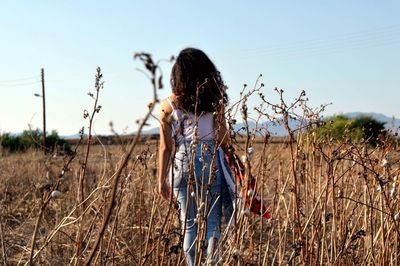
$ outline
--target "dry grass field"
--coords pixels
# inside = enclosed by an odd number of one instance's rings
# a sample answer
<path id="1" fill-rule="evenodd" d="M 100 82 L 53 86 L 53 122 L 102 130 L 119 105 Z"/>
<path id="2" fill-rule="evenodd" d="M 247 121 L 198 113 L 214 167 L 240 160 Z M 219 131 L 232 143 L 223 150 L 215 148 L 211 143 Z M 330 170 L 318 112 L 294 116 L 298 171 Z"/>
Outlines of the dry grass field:
<path id="1" fill-rule="evenodd" d="M 242 211 L 236 230 L 223 233 L 220 252 L 220 265 L 295 265 L 299 264 L 316 265 L 397 265 L 399 260 L 398 177 L 400 169 L 395 149 L 358 147 L 343 143 L 339 145 L 326 143 L 322 146 L 309 135 L 293 143 L 253 142 L 255 152 L 251 160 L 253 172 L 257 179 L 259 192 L 263 197 L 273 217 L 269 221 Z M 105 216 L 105 206 L 111 192 L 111 180 L 126 149 L 122 144 L 109 146 L 93 145 L 87 163 L 84 192 L 85 201 L 81 204 L 78 198 L 79 177 L 85 157 L 85 147 L 81 147 L 71 164 L 60 174 L 69 157 L 53 155 L 44 156 L 41 151 L 34 150 L 24 153 L 3 155 L 0 162 L 1 258 L 5 265 L 28 265 L 32 246 L 33 263 L 39 265 L 54 265 L 83 264 L 93 246 Z M 160 198 L 155 191 L 157 166 L 157 140 L 142 141 L 122 172 L 115 197 L 113 210 L 92 263 L 96 265 L 175 265 L 183 262 L 178 211 Z M 43 210 L 42 217 L 38 219 L 47 196 L 58 181 L 61 195 L 54 195 Z M 33 246 L 31 241 L 37 224 L 37 233 Z"/>

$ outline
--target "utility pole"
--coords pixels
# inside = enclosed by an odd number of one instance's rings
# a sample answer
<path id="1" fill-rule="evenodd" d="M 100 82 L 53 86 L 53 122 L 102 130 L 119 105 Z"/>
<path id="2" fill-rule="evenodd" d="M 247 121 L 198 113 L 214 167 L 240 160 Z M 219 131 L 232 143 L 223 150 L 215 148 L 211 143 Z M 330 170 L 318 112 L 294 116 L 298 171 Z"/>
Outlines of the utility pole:
<path id="1" fill-rule="evenodd" d="M 44 68 L 41 69 L 41 74 L 42 92 L 43 110 L 43 136 L 42 143 L 44 151 L 44 153 L 45 155 L 47 150 L 46 143 L 46 114 L 45 97 L 45 90 L 44 73 Z"/>

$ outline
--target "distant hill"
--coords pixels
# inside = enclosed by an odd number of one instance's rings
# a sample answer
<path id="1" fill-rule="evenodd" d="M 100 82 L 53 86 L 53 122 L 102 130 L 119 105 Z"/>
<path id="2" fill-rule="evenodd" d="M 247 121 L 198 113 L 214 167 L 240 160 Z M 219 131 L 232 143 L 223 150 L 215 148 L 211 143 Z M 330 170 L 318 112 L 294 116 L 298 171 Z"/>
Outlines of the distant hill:
<path id="1" fill-rule="evenodd" d="M 386 124 L 384 125 L 386 129 L 399 129 L 400 125 L 400 119 L 397 119 L 393 117 L 389 117 L 385 115 L 379 113 L 369 112 L 371 113 L 356 112 L 353 112 L 349 113 L 345 113 L 344 115 L 348 117 L 353 118 L 361 116 L 369 116 L 377 120 L 378 121 L 383 122 Z"/>
<path id="2" fill-rule="evenodd" d="M 400 126 L 400 119 L 392 118 L 394 117 L 389 117 L 379 113 L 349 112 L 351 113 L 347 113 L 341 114 L 350 118 L 354 118 L 362 116 L 369 116 L 381 122 L 385 122 L 385 128 L 389 130 L 399 130 Z M 258 126 L 258 128 L 262 127 L 267 128 L 272 136 L 283 136 L 287 135 L 287 131 L 283 125 L 279 124 L 274 124 L 271 122 L 265 122 Z M 293 120 L 289 120 L 289 127 L 292 129 L 297 129 L 300 125 L 298 121 L 291 119 Z M 236 132 L 237 131 L 244 127 L 244 123 L 239 123 L 233 127 Z M 249 122 L 249 129 L 252 130 L 256 124 L 253 122 Z M 239 133 L 245 133 L 242 129 Z"/>
<path id="3" fill-rule="evenodd" d="M 149 135 L 159 134 L 159 127 L 154 127 L 156 128 L 145 129 L 141 132 L 144 134 Z"/>
<path id="4" fill-rule="evenodd" d="M 400 119 L 394 119 L 393 117 L 389 117 L 379 113 L 350 112 L 341 114 L 347 117 L 353 118 L 361 116 L 370 116 L 377 120 L 385 123 L 385 129 L 393 129 L 395 130 L 400 128 Z M 271 122 L 261 122 L 258 126 L 258 128 L 266 128 L 272 136 L 284 136 L 288 134 L 284 126 L 280 124 L 275 124 Z M 142 135 L 154 135 L 159 134 L 159 127 L 153 127 L 155 128 L 150 128 L 143 130 Z M 234 126 L 234 130 L 239 132 L 244 135 L 245 131 L 241 129 L 244 127 L 244 123 L 239 123 Z M 295 120 L 290 120 L 289 125 L 291 129 L 295 129 L 299 127 L 299 122 Z M 68 139 L 75 139 L 79 138 L 79 134 L 74 134 L 76 135 L 64 136 L 62 137 Z M 251 121 L 249 123 L 249 129 L 253 130 L 255 126 L 255 122 Z"/>
<path id="5" fill-rule="evenodd" d="M 68 140 L 71 139 L 79 139 L 80 138 L 80 134 L 74 134 L 72 135 L 68 135 L 60 136 L 63 138 Z"/>
<path id="6" fill-rule="evenodd" d="M 258 124 L 257 128 L 267 128 L 271 135 L 276 136 L 285 136 L 286 134 L 286 130 L 284 126 L 279 124 L 275 124 L 271 122 L 265 123 L 267 122 L 262 122 Z M 235 131 L 241 134 L 245 134 L 244 127 L 245 127 L 244 123 L 238 123 L 233 126 Z M 143 130 L 142 134 L 149 135 L 159 134 L 159 127 L 154 127 L 156 128 L 146 129 L 148 130 Z M 292 129 L 296 129 L 298 127 L 299 123 L 299 122 L 294 120 L 290 120 L 289 125 Z M 255 122 L 251 121 L 249 121 L 249 130 L 253 130 L 255 126 Z"/>

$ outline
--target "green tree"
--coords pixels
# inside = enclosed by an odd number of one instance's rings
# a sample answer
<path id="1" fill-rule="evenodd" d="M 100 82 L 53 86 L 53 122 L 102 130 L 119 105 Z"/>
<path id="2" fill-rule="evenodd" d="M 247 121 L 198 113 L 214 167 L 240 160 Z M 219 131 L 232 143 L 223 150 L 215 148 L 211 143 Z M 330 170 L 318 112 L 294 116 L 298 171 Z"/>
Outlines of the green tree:
<path id="1" fill-rule="evenodd" d="M 365 140 L 371 145 L 376 146 L 379 142 L 379 137 L 383 134 L 385 134 L 384 123 L 377 120 L 371 117 L 367 116 L 361 116 L 354 118 L 349 118 L 343 115 L 337 115 L 326 120 L 323 126 L 318 129 L 317 134 L 319 139 L 330 139 L 340 141 L 347 139 L 355 143 Z"/>
<path id="2" fill-rule="evenodd" d="M 46 145 L 48 149 L 52 150 L 56 149 L 61 150 L 68 153 L 72 152 L 72 150 L 70 144 L 64 139 L 59 137 L 58 132 L 55 130 L 54 130 L 50 133 L 52 134 L 47 135 L 46 140 Z"/>
<path id="3" fill-rule="evenodd" d="M 35 149 L 42 148 L 42 131 L 38 129 L 33 130 L 25 130 L 19 135 L 12 135 L 8 133 L 2 134 L 0 137 L 0 144 L 2 148 L 7 150 L 10 152 L 23 151 L 34 148 Z M 46 138 L 46 147 L 49 151 L 60 150 L 68 153 L 72 152 L 71 148 L 69 143 L 68 143 L 58 135 L 57 131 L 53 130 Z"/>
<path id="4" fill-rule="evenodd" d="M 5 133 L 0 136 L 0 141 L 1 147 L 6 149 L 11 152 L 15 152 L 16 151 L 21 150 L 21 145 L 20 138 L 16 136 L 14 136 L 9 133 Z"/>

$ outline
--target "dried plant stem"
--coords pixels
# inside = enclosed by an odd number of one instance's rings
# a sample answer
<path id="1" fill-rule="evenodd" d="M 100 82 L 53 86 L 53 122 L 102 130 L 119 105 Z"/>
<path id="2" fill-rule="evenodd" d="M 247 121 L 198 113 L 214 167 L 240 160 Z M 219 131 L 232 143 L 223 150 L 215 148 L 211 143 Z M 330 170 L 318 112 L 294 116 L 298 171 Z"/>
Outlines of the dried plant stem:
<path id="1" fill-rule="evenodd" d="M 5 250 L 4 237 L 2 222 L 0 220 L 0 239 L 2 247 L 2 257 L 4 266 L 7 266 L 7 255 Z"/>
<path id="2" fill-rule="evenodd" d="M 68 222 L 66 221 L 71 220 L 71 216 L 76 209 L 76 206 L 66 217 L 62 219 L 62 220 L 56 227 L 47 237 L 45 242 L 38 250 L 33 256 L 33 259 L 37 257 L 42 250 L 47 246 L 58 232 L 60 232 L 61 228 L 71 225 L 79 221 L 81 217 L 81 216 L 75 219 L 75 218 L 71 221 Z M 97 200 L 97 198 L 91 202 L 87 207 L 85 211 L 80 215 L 82 215 L 87 212 L 90 208 Z M 25 265 L 26 265 L 30 262 L 28 261 Z"/>
<path id="3" fill-rule="evenodd" d="M 155 74 L 152 78 L 153 90 L 153 99 L 150 105 L 147 113 L 141 122 L 138 129 L 136 134 L 119 164 L 118 168 L 112 177 L 111 190 L 108 200 L 105 207 L 104 217 L 96 239 L 95 240 L 94 245 L 87 258 L 84 265 L 90 265 L 102 239 L 111 214 L 113 208 L 115 204 L 115 197 L 118 185 L 119 180 L 122 172 L 125 168 L 127 166 L 128 162 L 140 139 L 141 134 L 142 130 L 151 114 L 152 113 L 156 103 L 158 102 L 157 93 L 157 86 L 155 82 L 156 79 Z"/>
<path id="4" fill-rule="evenodd" d="M 32 265 L 34 256 L 33 256 L 35 245 L 37 234 L 38 229 L 44 212 L 49 203 L 52 198 L 52 192 L 56 190 L 58 187 L 60 183 L 61 179 L 74 159 L 76 155 L 76 152 L 82 140 L 82 137 L 81 137 L 72 155 L 66 163 L 64 164 L 63 169 L 57 181 L 50 191 L 48 195 L 45 198 L 41 205 L 34 229 L 31 239 L 30 251 L 29 260 L 27 263 L 29 263 L 29 265 Z"/>
<path id="5" fill-rule="evenodd" d="M 150 222 L 149 226 L 149 230 L 147 231 L 147 235 L 144 247 L 144 252 L 145 256 L 142 256 L 146 259 L 149 255 L 148 250 L 148 246 L 150 237 L 153 227 L 154 221 L 154 217 L 156 205 L 156 198 L 154 195 L 153 200 L 153 202 L 151 212 Z M 142 262 L 141 265 L 144 265 L 144 262 Z"/>
<path id="6" fill-rule="evenodd" d="M 35 245 L 37 234 L 38 229 L 43 215 L 43 213 L 47 205 L 51 198 L 50 195 L 47 200 L 42 204 L 37 218 L 32 236 L 30 248 L 29 266 L 33 264 L 33 256 Z"/>
<path id="7" fill-rule="evenodd" d="M 94 97 L 94 101 L 93 110 L 90 116 L 86 111 L 83 117 L 89 116 L 88 136 L 84 161 L 81 165 L 80 174 L 78 184 L 78 190 L 77 201 L 81 206 L 82 210 L 86 209 L 85 208 L 85 203 L 81 204 L 85 198 L 84 194 L 85 180 L 86 171 L 89 157 L 90 153 L 90 148 L 92 144 L 92 133 L 93 121 L 95 114 L 99 112 L 99 108 L 98 104 L 99 94 L 100 91 L 103 87 L 103 82 L 101 82 L 102 74 L 99 66 L 96 71 L 97 71 L 95 81 L 95 88 L 96 92 Z M 84 221 L 80 220 L 78 227 L 76 238 L 75 255 L 76 260 L 75 265 L 79 264 L 81 253 L 81 241 L 83 226 L 83 222 Z M 93 95 L 90 92 L 89 95 Z"/>
<path id="8" fill-rule="evenodd" d="M 112 243 L 114 242 L 117 232 L 118 226 L 118 219 L 120 210 L 121 202 L 120 200 L 117 206 L 116 212 L 113 223 L 111 231 L 111 234 L 109 238 L 108 244 L 106 250 L 106 255 L 104 256 L 108 257 L 109 252 L 112 247 Z M 112 255 L 113 253 L 113 257 L 114 256 L 114 252 L 113 251 Z M 114 260 L 111 261 L 114 263 Z M 122 199 L 122 194 L 121 197 Z"/>
<path id="9" fill-rule="evenodd" d="M 143 180 L 140 181 L 139 196 L 139 202 L 138 213 L 139 231 L 139 242 L 142 243 L 143 243 L 143 239 L 142 222 L 142 214 L 143 196 Z M 143 257 L 143 245 L 139 245 L 139 263 L 140 263 Z"/>

